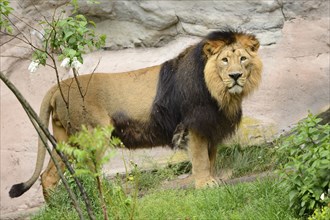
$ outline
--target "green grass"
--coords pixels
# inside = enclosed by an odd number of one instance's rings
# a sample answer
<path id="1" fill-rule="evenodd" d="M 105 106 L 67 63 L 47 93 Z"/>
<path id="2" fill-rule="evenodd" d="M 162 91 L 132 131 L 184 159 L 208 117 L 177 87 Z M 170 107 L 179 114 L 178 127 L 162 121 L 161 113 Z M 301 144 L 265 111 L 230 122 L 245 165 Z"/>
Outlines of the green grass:
<path id="1" fill-rule="evenodd" d="M 122 186 L 104 179 L 103 184 L 104 195 L 108 210 L 109 215 L 113 217 L 110 219 L 129 219 L 131 214 L 134 214 L 134 205 L 132 197 L 124 193 Z M 46 206 L 36 215 L 31 218 L 32 219 L 41 220 L 48 219 L 60 220 L 58 219 L 72 220 L 79 219 L 77 214 L 74 208 L 71 204 L 69 197 L 62 184 L 61 184 L 51 196 L 50 200 Z M 97 219 L 103 219 L 103 214 L 98 196 L 98 194 L 94 180 L 94 179 L 89 176 L 85 176 L 82 182 L 85 189 L 90 199 L 93 211 Z M 79 194 L 77 189 L 74 183 L 72 183 L 71 186 L 76 193 Z M 84 204 L 81 198 L 79 198 L 80 207 L 85 208 Z M 87 220 L 87 213 L 85 209 L 83 211 Z"/>
<path id="2" fill-rule="evenodd" d="M 273 170 L 276 166 L 278 159 L 274 147 L 269 145 L 251 146 L 247 146 L 243 147 L 238 144 L 234 145 L 222 145 L 218 147 L 218 153 L 216 165 L 216 169 L 218 173 L 224 169 L 228 169 L 232 170 L 232 177 L 238 177 L 251 174 L 256 173 L 262 172 L 268 170 Z"/>
<path id="3" fill-rule="evenodd" d="M 293 213 L 288 209 L 289 205 L 288 196 L 283 187 L 279 185 L 278 180 L 270 179 L 231 186 L 222 186 L 217 188 L 200 190 L 189 189 L 171 190 L 162 190 L 160 187 L 162 181 L 172 179 L 181 174 L 190 172 L 191 168 L 191 164 L 187 163 L 182 163 L 160 169 L 156 169 L 149 171 L 141 171 L 137 169 L 129 174 L 130 180 L 128 181 L 118 178 L 114 180 L 104 181 L 104 193 L 110 219 L 135 219 L 139 220 L 158 219 L 275 219 L 294 219 Z M 231 169 L 234 177 L 260 172 L 267 170 L 272 170 L 276 164 L 276 157 L 274 148 L 267 146 L 258 146 L 242 147 L 238 145 L 232 146 L 220 146 L 218 153 L 218 158 L 217 169 Z M 31 219 L 39 220 L 44 219 L 79 219 L 62 185 L 60 186 L 53 195 L 49 204 Z M 103 219 L 103 215 L 97 195 L 96 186 L 91 177 L 84 177 L 84 184 L 88 194 L 91 198 L 96 219 Z M 80 201 L 81 207 L 85 205 Z M 76 190 L 74 184 L 71 186 Z M 141 198 L 141 191 L 144 196 Z"/>
<path id="4" fill-rule="evenodd" d="M 154 219 L 244 219 L 248 220 L 265 219 L 269 220 L 276 219 L 295 219 L 294 214 L 289 209 L 289 201 L 285 190 L 278 182 L 271 179 L 229 186 L 199 190 L 188 189 L 186 190 L 163 190 L 155 191 L 141 198 L 134 199 L 123 194 L 120 188 L 116 188 L 116 185 L 107 184 L 107 199 L 111 195 L 112 203 L 108 201 L 110 212 L 110 219 L 135 219 L 139 220 Z M 68 200 L 57 200 L 57 202 L 51 204 L 31 219 L 78 219 L 74 210 L 69 204 Z M 96 219 L 103 219 L 101 210 L 96 208 Z"/>
<path id="5" fill-rule="evenodd" d="M 274 180 L 265 180 L 252 183 L 239 184 L 234 186 L 223 186 L 218 188 L 199 190 L 174 190 L 160 191 L 146 196 L 138 201 L 138 210 L 136 219 L 242 219 L 246 220 L 265 219 L 269 220 L 274 219 L 295 219 L 288 207 L 289 202 L 284 189 Z"/>

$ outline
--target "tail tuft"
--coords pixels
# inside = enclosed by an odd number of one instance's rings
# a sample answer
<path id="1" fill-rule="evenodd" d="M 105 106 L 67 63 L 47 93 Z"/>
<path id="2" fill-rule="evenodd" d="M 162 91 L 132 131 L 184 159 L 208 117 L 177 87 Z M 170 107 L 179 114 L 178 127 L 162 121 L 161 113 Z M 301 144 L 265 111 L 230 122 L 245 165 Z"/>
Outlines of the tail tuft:
<path id="1" fill-rule="evenodd" d="M 20 184 L 16 184 L 12 186 L 9 192 L 9 196 L 12 198 L 18 197 L 25 193 L 30 187 L 26 187 L 24 183 L 18 183 Z"/>

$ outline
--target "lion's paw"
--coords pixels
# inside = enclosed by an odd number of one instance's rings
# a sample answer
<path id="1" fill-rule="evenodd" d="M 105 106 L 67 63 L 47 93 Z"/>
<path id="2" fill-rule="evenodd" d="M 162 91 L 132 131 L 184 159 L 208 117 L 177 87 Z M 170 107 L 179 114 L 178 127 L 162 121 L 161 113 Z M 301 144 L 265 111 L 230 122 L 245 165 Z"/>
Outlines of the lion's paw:
<path id="1" fill-rule="evenodd" d="M 215 187 L 219 186 L 219 184 L 217 180 L 216 179 L 212 177 L 207 177 L 209 178 L 201 179 L 196 179 L 195 182 L 195 188 L 198 189 L 202 188 Z"/>

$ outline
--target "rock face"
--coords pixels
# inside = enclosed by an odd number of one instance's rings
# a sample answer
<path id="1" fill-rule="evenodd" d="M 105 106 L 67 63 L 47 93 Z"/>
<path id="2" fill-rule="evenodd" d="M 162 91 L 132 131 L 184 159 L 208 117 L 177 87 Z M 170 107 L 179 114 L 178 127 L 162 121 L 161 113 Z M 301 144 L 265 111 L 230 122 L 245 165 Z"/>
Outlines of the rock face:
<path id="1" fill-rule="evenodd" d="M 178 55 L 185 48 L 199 41 L 199 37 L 206 34 L 211 30 L 221 28 L 227 25 L 257 34 L 261 41 L 260 54 L 264 64 L 263 81 L 258 91 L 243 103 L 244 119 L 239 134 L 244 137 L 243 141 L 250 143 L 268 140 L 305 116 L 308 110 L 315 113 L 326 110 L 330 102 L 329 87 L 330 61 L 329 48 L 329 0 L 293 0 L 211 1 L 118 1 L 98 0 L 101 4 L 87 4 L 85 0 L 79 0 L 80 12 L 85 14 L 96 22 L 97 32 L 108 34 L 106 48 L 111 49 L 131 48 L 117 51 L 107 50 L 86 54 L 81 74 L 90 73 L 100 60 L 96 72 L 122 72 L 159 64 Z M 43 203 L 41 188 L 37 182 L 24 196 L 14 199 L 9 199 L 8 192 L 12 184 L 28 179 L 33 172 L 36 155 L 37 134 L 19 103 L 11 92 L 0 81 L 1 165 L 1 195 L 1 220 L 3 214 L 34 207 Z M 26 70 L 30 62 L 22 59 L 30 59 L 31 50 L 15 40 L 7 44 L 1 46 L 1 60 L 0 67 L 32 105 L 34 109 L 38 110 L 43 97 L 50 86 L 57 83 L 51 67 L 43 68 L 33 75 Z M 16 19 L 16 25 L 21 28 L 38 43 L 37 36 L 32 34 L 25 22 L 39 28 L 36 22 L 40 17 L 33 4 L 49 19 L 54 9 L 65 4 L 68 0 L 51 0 L 45 1 L 35 0 L 12 1 L 17 14 L 23 16 L 23 22 Z M 151 151 L 133 152 L 126 153 L 135 158 L 147 158 L 150 163 L 155 157 L 159 161 L 173 152 L 155 149 Z M 106 172 L 113 173 L 124 168 L 120 152 L 119 157 L 106 167 Z M 60 69 L 62 79 L 66 73 L 65 69 Z M 73 9 L 66 8 L 69 15 Z M 159 48 L 140 48 L 154 46 Z M 5 41 L 1 35 L 1 44 Z"/>
<path id="2" fill-rule="evenodd" d="M 98 4 L 92 4 L 85 0 L 78 0 L 79 12 L 85 15 L 97 24 L 96 31 L 107 35 L 106 49 L 118 49 L 140 47 L 157 47 L 162 46 L 169 42 L 178 36 L 186 35 L 193 36 L 204 36 L 211 31 L 229 27 L 240 30 L 255 33 L 260 40 L 262 45 L 268 45 L 275 44 L 281 36 L 281 31 L 285 22 L 296 18 L 300 18 L 313 20 L 328 16 L 329 2 L 324 0 L 301 0 L 297 1 L 293 0 L 263 0 L 241 1 L 211 1 L 207 0 L 195 1 L 186 1 L 182 0 L 174 1 L 119 1 L 97 0 Z M 67 15 L 73 12 L 64 5 L 70 0 L 62 0 L 58 1 L 50 0 L 46 1 L 34 0 L 20 0 L 17 9 L 22 10 L 22 14 L 26 14 L 28 19 L 33 17 L 36 21 L 39 13 L 35 13 L 35 5 L 42 11 L 49 12 L 47 16 L 51 16 L 54 8 L 61 6 L 67 10 Z"/>
<path id="3" fill-rule="evenodd" d="M 88 16 L 97 23 L 97 30 L 101 33 L 107 34 L 108 38 L 106 46 L 111 49 L 129 48 L 139 46 L 148 47 L 161 46 L 168 42 L 178 35 L 183 35 L 203 36 L 212 30 L 222 28 L 229 26 L 240 30 L 254 32 L 261 40 L 262 45 L 268 45 L 276 43 L 281 34 L 282 29 L 285 21 L 300 17 L 316 18 L 327 14 L 328 2 L 323 0 L 318 0 L 314 1 L 304 0 L 299 1 L 291 0 L 286 1 L 280 0 L 274 0 L 232 1 L 114 1 L 110 3 L 108 0 L 101 0 L 99 4 L 87 4 L 85 0 L 79 0 L 80 12 Z"/>

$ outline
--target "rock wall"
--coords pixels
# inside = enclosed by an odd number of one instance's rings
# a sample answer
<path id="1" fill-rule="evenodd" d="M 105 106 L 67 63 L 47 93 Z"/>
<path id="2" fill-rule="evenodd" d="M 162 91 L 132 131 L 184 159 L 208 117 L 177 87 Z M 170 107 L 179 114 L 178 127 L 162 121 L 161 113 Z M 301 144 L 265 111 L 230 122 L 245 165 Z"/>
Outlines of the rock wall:
<path id="1" fill-rule="evenodd" d="M 229 26 L 241 30 L 255 33 L 261 41 L 262 45 L 268 45 L 275 44 L 281 35 L 281 31 L 285 21 L 300 17 L 313 19 L 328 15 L 328 11 L 329 3 L 325 0 L 301 0 L 297 1 L 293 0 L 263 0 L 241 1 L 183 1 L 117 1 L 99 0 L 100 4 L 87 4 L 85 0 L 79 0 L 80 12 L 86 15 L 97 23 L 97 31 L 108 35 L 106 47 L 110 49 L 130 48 L 139 46 L 146 47 L 156 47 L 161 46 L 170 41 L 178 35 L 184 35 L 203 36 L 212 30 L 222 28 Z"/>
<path id="2" fill-rule="evenodd" d="M 165 0 L 163 1 L 144 0 L 136 1 L 120 1 L 98 0 L 96 4 L 92 4 L 85 0 L 78 0 L 78 12 L 85 15 L 97 24 L 96 31 L 107 35 L 107 39 L 105 49 L 118 49 L 140 47 L 159 47 L 164 45 L 179 36 L 185 35 L 194 36 L 204 36 L 211 31 L 229 27 L 240 30 L 255 33 L 260 40 L 262 45 L 270 45 L 274 44 L 279 40 L 285 21 L 289 21 L 293 19 L 300 18 L 311 20 L 316 20 L 320 18 L 329 16 L 329 2 L 325 0 L 269 0 L 233 1 L 227 0 L 211 1 L 207 0 L 193 1 L 180 0 L 174 1 Z M 35 21 L 42 17 L 36 12 L 36 8 L 43 12 L 44 17 L 51 17 L 54 9 L 60 7 L 65 8 L 69 16 L 74 11 L 65 5 L 70 0 L 50 0 L 46 1 L 36 0 L 19 0 L 14 2 L 15 10 L 21 11 L 27 20 Z"/>

